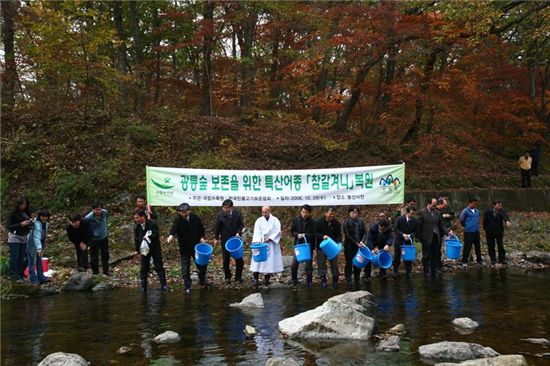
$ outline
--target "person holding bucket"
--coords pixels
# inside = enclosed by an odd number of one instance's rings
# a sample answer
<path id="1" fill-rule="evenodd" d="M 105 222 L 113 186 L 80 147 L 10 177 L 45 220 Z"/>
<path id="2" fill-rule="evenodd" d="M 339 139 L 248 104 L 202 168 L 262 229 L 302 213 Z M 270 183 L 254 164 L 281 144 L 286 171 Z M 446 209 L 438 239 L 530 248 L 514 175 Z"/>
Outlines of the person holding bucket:
<path id="1" fill-rule="evenodd" d="M 437 200 L 433 197 L 425 208 L 424 208 L 417 213 L 419 224 L 418 232 L 422 245 L 422 259 L 424 274 L 425 276 L 429 275 L 431 270 L 432 276 L 436 276 L 438 272 L 438 267 L 441 254 L 441 239 L 442 235 L 452 234 L 452 230 L 447 230 L 443 222 L 441 214 L 436 208 L 437 204 Z"/>
<path id="2" fill-rule="evenodd" d="M 179 250 L 181 262 L 181 274 L 184 281 L 184 289 L 186 293 L 190 292 L 192 282 L 190 274 L 191 259 L 193 259 L 199 272 L 199 282 L 201 286 L 207 286 L 206 279 L 206 275 L 207 265 L 197 265 L 195 257 L 195 245 L 199 243 L 204 243 L 205 229 L 200 218 L 195 214 L 190 212 L 190 205 L 186 203 L 182 203 L 177 208 L 177 215 L 173 222 L 167 242 L 171 243 L 175 235 L 178 240 Z"/>
<path id="3" fill-rule="evenodd" d="M 311 218 L 312 207 L 306 204 L 300 208 L 300 215 L 292 220 L 291 229 L 291 234 L 294 238 L 295 242 L 295 249 L 291 269 L 292 285 L 297 287 L 298 281 L 298 271 L 300 263 L 295 251 L 300 250 L 297 246 L 302 244 L 308 246 L 309 254 L 309 260 L 305 260 L 305 268 L 307 285 L 308 289 L 312 287 L 313 264 L 312 266 L 313 251 L 315 244 L 315 223 L 312 217 Z"/>
<path id="4" fill-rule="evenodd" d="M 40 209 L 37 214 L 37 218 L 29 235 L 29 239 L 27 249 L 29 276 L 32 285 L 37 285 L 50 281 L 44 276 L 42 260 L 42 254 L 46 244 L 49 225 L 48 220 L 49 222 L 50 215 L 49 211 L 45 209 Z"/>
<path id="5" fill-rule="evenodd" d="M 269 281 L 272 273 L 278 273 L 283 271 L 283 263 L 280 245 L 281 231 L 281 225 L 279 219 L 271 214 L 271 208 L 268 206 L 263 206 L 261 212 L 262 216 L 255 221 L 254 230 L 252 242 L 267 244 L 267 259 L 258 262 L 253 258 L 250 264 L 250 270 L 253 274 L 254 287 L 259 287 L 259 273 L 264 274 L 264 283 L 266 287 L 270 285 Z"/>
<path id="6" fill-rule="evenodd" d="M 361 269 L 353 266 L 353 259 L 357 253 L 359 247 L 363 247 L 367 238 L 364 221 L 359 216 L 359 210 L 355 205 L 348 208 L 348 216 L 344 221 L 343 225 L 344 233 L 344 243 L 345 265 L 345 269 L 346 285 L 348 289 L 351 288 L 352 282 L 352 272 L 354 277 L 355 287 L 359 286 Z"/>
<path id="7" fill-rule="evenodd" d="M 390 223 L 387 219 L 383 219 L 378 222 L 370 226 L 367 237 L 367 245 L 371 250 L 374 256 L 378 254 L 378 252 L 382 250 L 386 252 L 389 252 L 390 247 L 393 243 L 393 236 L 391 232 Z M 372 263 L 369 263 L 365 268 L 365 274 L 367 279 L 371 278 L 371 273 Z M 386 268 L 380 267 L 380 278 L 386 278 Z M 388 256 L 391 258 L 391 255 Z"/>
<path id="8" fill-rule="evenodd" d="M 414 240 L 419 224 L 415 217 L 416 209 L 413 207 L 406 207 L 405 214 L 398 217 L 395 223 L 394 251 L 393 270 L 393 277 L 395 278 L 399 277 L 399 266 L 402 255 L 402 244 L 414 246 Z M 405 266 L 406 274 L 408 279 L 412 278 L 412 261 L 403 259 L 403 262 Z"/>
<path id="9" fill-rule="evenodd" d="M 234 208 L 232 200 L 228 199 L 222 202 L 222 210 L 217 215 L 214 230 L 214 245 L 221 239 L 222 252 L 223 258 L 223 266 L 226 284 L 230 284 L 232 275 L 230 268 L 230 261 L 231 257 L 230 252 L 226 249 L 225 245 L 228 240 L 233 237 L 241 237 L 244 226 L 244 222 L 242 214 Z M 244 264 L 244 258 L 235 259 L 236 269 L 235 279 L 239 284 L 243 284 L 242 275 Z"/>
<path id="10" fill-rule="evenodd" d="M 165 272 L 163 265 L 162 255 L 159 234 L 159 227 L 154 221 L 147 219 L 148 215 L 146 209 L 138 210 L 134 215 L 134 220 L 135 224 L 134 231 L 134 240 L 136 252 L 140 253 L 140 275 L 141 293 L 147 293 L 147 280 L 149 272 L 151 257 L 153 260 L 154 268 L 158 275 L 161 287 L 164 292 L 168 290 Z M 142 249 L 142 245 L 146 245 L 147 249 Z"/>
<path id="11" fill-rule="evenodd" d="M 321 279 L 322 287 L 327 288 L 327 266 L 326 262 L 328 258 L 325 252 L 321 249 L 323 241 L 329 239 L 337 243 L 341 242 L 342 234 L 341 225 L 335 217 L 336 209 L 334 206 L 329 206 L 323 217 L 316 221 L 315 228 L 317 243 L 317 256 L 318 272 Z M 339 276 L 338 255 L 337 255 L 329 259 L 333 282 L 333 288 L 337 289 Z"/>

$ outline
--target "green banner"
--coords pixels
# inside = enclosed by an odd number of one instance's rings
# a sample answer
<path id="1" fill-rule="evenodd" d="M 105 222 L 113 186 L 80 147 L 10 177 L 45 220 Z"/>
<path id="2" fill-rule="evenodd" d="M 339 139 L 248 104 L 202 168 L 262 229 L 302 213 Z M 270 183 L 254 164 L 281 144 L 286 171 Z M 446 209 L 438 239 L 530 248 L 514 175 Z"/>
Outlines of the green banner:
<path id="1" fill-rule="evenodd" d="M 404 202 L 405 176 L 405 164 L 346 168 L 299 170 L 219 170 L 153 167 L 146 167 L 147 194 L 149 204 L 157 206 L 176 206 L 184 202 L 194 206 L 220 206 L 223 200 L 231 198 L 236 206 L 296 206 L 307 204 L 315 206 L 328 205 L 351 205 L 399 204 Z"/>

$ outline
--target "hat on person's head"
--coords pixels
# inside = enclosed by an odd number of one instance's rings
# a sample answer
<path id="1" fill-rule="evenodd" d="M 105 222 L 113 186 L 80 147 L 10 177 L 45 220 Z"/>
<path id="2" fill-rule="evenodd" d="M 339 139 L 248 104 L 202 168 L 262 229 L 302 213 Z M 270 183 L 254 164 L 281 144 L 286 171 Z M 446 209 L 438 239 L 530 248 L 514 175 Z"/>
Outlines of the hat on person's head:
<path id="1" fill-rule="evenodd" d="M 188 211 L 190 209 L 190 205 L 186 203 L 184 203 L 180 204 L 177 208 L 177 211 Z"/>

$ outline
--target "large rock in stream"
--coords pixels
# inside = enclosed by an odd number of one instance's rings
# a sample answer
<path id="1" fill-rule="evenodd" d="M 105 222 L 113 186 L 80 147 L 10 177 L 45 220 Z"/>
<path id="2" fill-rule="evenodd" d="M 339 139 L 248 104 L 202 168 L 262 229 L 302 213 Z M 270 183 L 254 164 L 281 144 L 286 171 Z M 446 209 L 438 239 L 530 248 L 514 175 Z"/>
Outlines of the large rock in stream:
<path id="1" fill-rule="evenodd" d="M 265 366 L 299 366 L 302 365 L 292 358 L 286 357 L 272 357 L 267 360 Z"/>
<path id="2" fill-rule="evenodd" d="M 230 307 L 247 308 L 263 308 L 264 306 L 263 299 L 260 293 L 254 293 L 246 297 L 239 303 L 234 303 L 230 304 Z"/>
<path id="3" fill-rule="evenodd" d="M 319 307 L 299 314 L 293 317 L 285 319 L 279 322 L 279 331 L 286 337 L 293 339 L 310 339 L 333 340 L 351 339 L 356 340 L 367 340 L 371 338 L 375 324 L 375 320 L 370 315 L 376 304 L 374 297 L 370 292 L 364 291 L 354 291 L 332 297 Z"/>
<path id="4" fill-rule="evenodd" d="M 502 356 L 465 361 L 458 363 L 439 363 L 434 366 L 527 366 L 528 364 L 524 356 L 522 355 L 500 355 Z"/>
<path id="5" fill-rule="evenodd" d="M 159 344 L 164 344 L 175 343 L 180 342 L 181 338 L 178 333 L 168 330 L 154 337 L 153 341 Z"/>
<path id="6" fill-rule="evenodd" d="M 463 361 L 481 358 L 494 357 L 499 356 L 499 353 L 489 347 L 485 347 L 475 343 L 442 341 L 444 342 L 441 342 L 425 345 L 419 347 L 419 353 L 422 358 L 430 360 L 443 361 Z"/>
<path id="7" fill-rule="evenodd" d="M 73 272 L 70 277 L 64 288 L 65 291 L 85 291 L 90 290 L 96 285 L 96 281 L 91 273 L 83 272 Z"/>
<path id="8" fill-rule="evenodd" d="M 67 353 L 61 352 L 57 352 L 49 355 L 40 362 L 37 366 L 88 366 L 89 364 L 84 358 L 77 354 Z"/>

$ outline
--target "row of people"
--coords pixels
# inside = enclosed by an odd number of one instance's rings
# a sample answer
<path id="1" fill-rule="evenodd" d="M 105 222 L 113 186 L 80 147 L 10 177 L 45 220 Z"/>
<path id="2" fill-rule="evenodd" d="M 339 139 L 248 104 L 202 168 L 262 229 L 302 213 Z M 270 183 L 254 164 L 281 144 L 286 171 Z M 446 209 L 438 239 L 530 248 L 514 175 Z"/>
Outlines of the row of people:
<path id="1" fill-rule="evenodd" d="M 380 250 L 388 251 L 394 247 L 393 276 L 398 277 L 401 261 L 401 244 L 412 243 L 417 236 L 422 244 L 422 261 L 425 274 L 437 274 L 442 268 L 441 249 L 444 236 L 452 234 L 452 219 L 454 215 L 448 208 L 446 198 L 434 199 L 416 215 L 416 201 L 410 200 L 395 220 L 388 220 L 383 212 L 379 214 L 378 221 L 367 227 L 359 215 L 359 208 L 349 207 L 347 218 L 341 224 L 335 217 L 336 209 L 330 206 L 319 220 L 312 219 L 312 206 L 306 205 L 301 206 L 299 216 L 292 220 L 290 232 L 296 244 L 309 243 L 312 258 L 316 251 L 318 272 L 322 286 L 328 286 L 328 260 L 334 287 L 338 285 L 339 271 L 338 257 L 329 260 L 319 246 L 324 239 L 330 238 L 337 242 L 343 242 L 344 248 L 346 284 L 350 287 L 352 279 L 358 283 L 361 270 L 351 264 L 359 247 L 367 247 L 375 254 Z M 38 220 L 32 220 L 28 200 L 20 198 L 8 221 L 10 252 L 10 270 L 14 279 L 22 279 L 25 266 L 28 260 L 31 283 L 39 283 L 47 281 L 42 272 L 41 254 L 47 237 L 49 214 L 47 210 L 38 211 Z M 92 211 L 83 217 L 78 214 L 71 215 L 67 229 L 69 240 L 74 244 L 78 267 L 82 270 L 87 270 L 89 249 L 92 272 L 98 275 L 100 252 L 103 273 L 109 276 L 108 212 L 97 202 L 92 205 Z M 134 238 L 137 253 L 144 238 L 149 244 L 149 253 L 141 256 L 140 278 L 142 290 L 147 291 L 147 276 L 152 262 L 160 280 L 162 288 L 166 288 L 166 277 L 163 265 L 157 216 L 153 209 L 147 204 L 144 195 L 136 198 Z M 197 243 L 205 241 L 205 229 L 200 218 L 192 212 L 189 205 L 184 203 L 177 207 L 177 215 L 172 224 L 167 242 L 171 243 L 177 237 L 181 262 L 181 271 L 186 291 L 191 287 L 191 262 L 194 257 L 194 248 Z M 267 242 L 270 246 L 268 261 L 260 263 L 252 261 L 251 268 L 255 285 L 259 285 L 259 274 L 263 272 L 265 283 L 269 284 L 270 275 L 283 271 L 280 243 L 281 225 L 278 219 L 271 214 L 271 209 L 267 206 L 262 209 L 262 215 L 255 223 L 253 242 Z M 244 222 L 242 214 L 234 208 L 231 199 L 222 202 L 222 209 L 216 216 L 214 228 L 214 245 L 221 244 L 225 281 L 231 284 L 232 274 L 230 266 L 231 257 L 224 245 L 230 237 L 242 237 Z M 485 212 L 483 223 L 486 233 L 491 261 L 496 264 L 495 243 L 498 248 L 498 263 L 505 263 L 505 253 L 503 243 L 504 226 L 511 224 L 499 200 Z M 463 264 L 467 263 L 473 245 L 477 260 L 481 261 L 479 233 L 479 212 L 476 199 L 472 199 L 460 215 L 460 221 L 465 228 L 464 241 Z M 235 259 L 235 281 L 243 283 L 244 259 Z M 311 287 L 313 280 L 313 261 L 306 261 L 305 268 L 307 285 Z M 298 263 L 295 256 L 291 266 L 292 284 L 298 284 Z M 206 285 L 206 266 L 198 265 L 200 285 Z M 403 261 L 407 277 L 411 277 L 413 262 Z M 364 270 L 365 278 L 370 278 L 372 270 L 370 264 Z M 380 275 L 385 278 L 387 272 L 381 268 Z"/>

